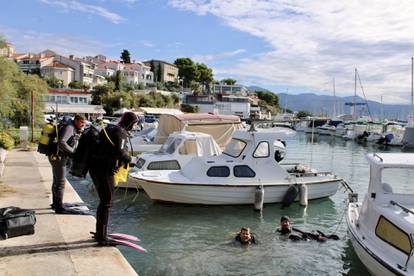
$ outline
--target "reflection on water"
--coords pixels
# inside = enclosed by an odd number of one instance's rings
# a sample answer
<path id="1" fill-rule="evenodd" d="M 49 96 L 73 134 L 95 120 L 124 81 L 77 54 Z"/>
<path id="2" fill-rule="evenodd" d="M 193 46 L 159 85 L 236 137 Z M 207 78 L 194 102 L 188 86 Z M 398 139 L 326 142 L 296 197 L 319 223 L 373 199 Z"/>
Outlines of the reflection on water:
<path id="1" fill-rule="evenodd" d="M 267 204 L 261 213 L 253 211 L 253 206 L 195 206 L 152 202 L 142 191 L 133 204 L 131 202 L 135 195 L 135 191 L 125 192 L 121 189 L 115 193 L 110 227 L 111 231 L 122 232 L 136 235 L 142 240 L 140 244 L 148 249 L 148 255 L 128 248 L 120 247 L 125 256 L 140 275 L 276 275 L 367 275 L 368 273 L 355 254 L 349 242 L 344 214 L 346 207 L 346 195 L 341 191 L 329 198 L 310 201 L 308 207 L 304 208 L 295 203 L 290 208 L 282 209 L 280 204 Z M 299 162 L 313 167 L 321 171 L 331 171 L 348 181 L 353 189 L 360 194 L 361 200 L 367 189 L 369 173 L 365 153 L 382 151 L 376 146 L 357 144 L 353 142 L 327 136 L 316 136 L 312 145 L 309 136 L 299 134 L 287 142 L 287 151 L 286 162 Z M 340 237 L 339 241 L 329 240 L 323 244 L 313 241 L 292 242 L 281 238 L 275 232 L 282 214 L 290 216 L 295 226 L 305 231 L 319 230 L 327 234 L 335 233 Z M 250 227 L 259 239 L 259 245 L 246 248 L 235 247 L 228 244 L 242 226 Z M 83 199 L 90 204 L 93 209 L 97 207 L 97 195 L 78 180 L 70 179 Z M 398 148 L 386 148 L 392 152 L 401 150 Z"/>

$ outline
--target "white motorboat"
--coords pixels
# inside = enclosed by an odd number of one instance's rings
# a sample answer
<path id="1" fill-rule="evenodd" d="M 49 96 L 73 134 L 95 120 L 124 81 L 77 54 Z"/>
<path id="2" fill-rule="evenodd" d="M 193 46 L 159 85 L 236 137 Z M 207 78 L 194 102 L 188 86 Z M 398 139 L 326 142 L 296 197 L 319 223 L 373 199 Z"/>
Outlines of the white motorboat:
<path id="1" fill-rule="evenodd" d="M 358 136 L 360 136 L 364 134 L 367 130 L 367 124 L 362 122 L 357 122 L 357 123 L 349 125 L 346 132 L 343 137 L 344 139 L 349 140 L 356 140 Z"/>
<path id="2" fill-rule="evenodd" d="M 180 131 L 171 133 L 165 142 L 157 152 L 145 153 L 138 156 L 137 166 L 133 171 L 128 174 L 127 182 L 118 184 L 120 188 L 140 188 L 140 182 L 136 177 L 137 171 L 156 170 L 179 170 L 185 165 L 194 157 L 219 155 L 222 151 L 210 134 L 184 131 Z"/>
<path id="3" fill-rule="evenodd" d="M 356 253 L 362 262 L 373 275 L 414 275 L 414 263 L 411 259 L 414 244 L 413 240 L 414 226 L 414 194 L 408 193 L 406 188 L 400 193 L 393 191 L 397 185 L 392 186 L 384 181 L 397 179 L 396 170 L 407 176 L 407 170 L 414 170 L 414 154 L 406 153 L 382 153 L 380 154 L 368 154 L 367 156 L 370 166 L 370 179 L 367 193 L 362 203 L 349 203 L 347 217 L 347 221 L 350 238 Z"/>
<path id="4" fill-rule="evenodd" d="M 316 129 L 318 134 L 321 135 L 329 135 L 333 136 L 336 131 L 336 127 L 344 121 L 341 120 L 329 120 L 327 123 L 321 126 L 318 126 Z"/>
<path id="5" fill-rule="evenodd" d="M 246 131 L 238 130 L 233 133 L 232 138 L 221 155 L 206 157 L 195 157 L 179 171 L 168 170 L 160 171 L 142 171 L 137 173 L 136 178 L 140 180 L 142 187 L 152 200 L 192 204 L 221 205 L 248 204 L 254 204 L 256 188 L 264 188 L 264 203 L 277 203 L 282 201 L 288 189 L 293 185 L 306 185 L 308 193 L 308 199 L 313 199 L 331 196 L 336 193 L 338 186 L 342 180 L 331 173 L 319 173 L 313 170 L 301 169 L 297 166 L 282 165 L 279 163 L 283 158 L 285 150 L 284 144 L 280 141 L 295 132 L 286 128 L 284 132 L 264 129 L 260 131 Z"/>

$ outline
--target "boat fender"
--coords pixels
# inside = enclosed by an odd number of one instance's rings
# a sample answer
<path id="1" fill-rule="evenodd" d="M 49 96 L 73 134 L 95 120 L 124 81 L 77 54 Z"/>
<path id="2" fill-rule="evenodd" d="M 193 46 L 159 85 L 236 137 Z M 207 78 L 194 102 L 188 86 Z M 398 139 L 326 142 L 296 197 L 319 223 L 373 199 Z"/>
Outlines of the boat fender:
<path id="1" fill-rule="evenodd" d="M 305 206 L 305 208 L 308 204 L 308 189 L 306 185 L 307 184 L 301 184 L 299 189 L 300 193 L 300 204 L 301 206 Z"/>
<path id="2" fill-rule="evenodd" d="M 298 194 L 298 188 L 294 185 L 290 185 L 285 194 L 282 200 L 282 208 L 287 207 L 289 207 L 293 202 L 296 198 Z"/>
<path id="3" fill-rule="evenodd" d="M 255 195 L 254 206 L 255 211 L 261 211 L 263 209 L 264 197 L 264 190 L 263 186 L 258 186 L 255 191 Z"/>

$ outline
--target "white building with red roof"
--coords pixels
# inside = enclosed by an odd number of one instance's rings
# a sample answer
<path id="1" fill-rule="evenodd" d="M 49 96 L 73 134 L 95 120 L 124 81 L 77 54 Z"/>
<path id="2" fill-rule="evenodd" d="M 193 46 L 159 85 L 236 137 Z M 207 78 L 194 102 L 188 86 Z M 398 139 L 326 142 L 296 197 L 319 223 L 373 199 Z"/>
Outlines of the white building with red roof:
<path id="1" fill-rule="evenodd" d="M 69 83 L 70 83 L 75 80 L 75 70 L 72 68 L 68 66 L 57 61 L 54 61 L 52 64 L 45 66 L 40 69 L 40 73 L 42 77 L 54 77 L 62 81 L 62 86 L 67 87 L 68 87 Z"/>

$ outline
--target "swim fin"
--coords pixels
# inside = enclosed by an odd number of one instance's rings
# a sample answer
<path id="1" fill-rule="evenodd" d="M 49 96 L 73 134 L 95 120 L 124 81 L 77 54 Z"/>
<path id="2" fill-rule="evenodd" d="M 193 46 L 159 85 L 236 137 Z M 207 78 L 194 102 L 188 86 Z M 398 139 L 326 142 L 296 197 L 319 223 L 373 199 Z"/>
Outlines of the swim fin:
<path id="1" fill-rule="evenodd" d="M 318 230 L 317 231 L 318 233 L 324 237 L 326 237 L 328 239 L 338 240 L 340 239 L 339 236 L 338 236 L 334 234 L 329 235 L 327 236 L 322 232 Z"/>
<path id="2" fill-rule="evenodd" d="M 141 246 L 129 241 L 120 239 L 116 239 L 108 237 L 107 239 L 102 241 L 98 241 L 98 244 L 101 246 L 114 246 L 121 245 L 130 247 L 143 252 L 147 252 L 147 250 Z"/>
<path id="3" fill-rule="evenodd" d="M 57 214 L 74 215 L 94 215 L 88 211 L 90 210 L 86 210 L 82 208 L 76 207 L 71 207 L 73 208 L 68 208 L 56 209 L 55 212 Z"/>
<path id="4" fill-rule="evenodd" d="M 109 237 L 115 239 L 125 240 L 137 242 L 141 240 L 137 237 L 132 235 L 121 233 L 111 233 L 106 235 Z M 96 233 L 94 232 L 90 232 L 90 233 L 95 240 L 96 238 Z"/>

